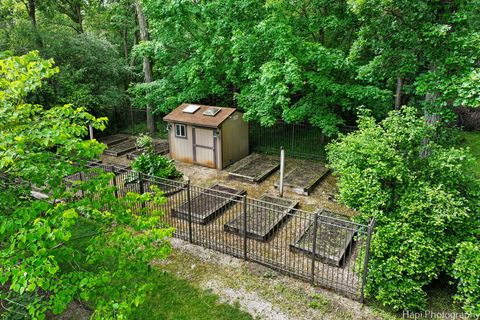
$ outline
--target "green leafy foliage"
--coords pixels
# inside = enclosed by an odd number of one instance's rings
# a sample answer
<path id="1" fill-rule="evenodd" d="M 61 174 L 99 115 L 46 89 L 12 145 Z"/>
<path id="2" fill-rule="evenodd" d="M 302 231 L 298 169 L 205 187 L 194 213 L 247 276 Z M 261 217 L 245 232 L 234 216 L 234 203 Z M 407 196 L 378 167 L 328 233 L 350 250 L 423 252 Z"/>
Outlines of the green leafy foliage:
<path id="1" fill-rule="evenodd" d="M 349 0 L 349 8 L 359 20 L 360 28 L 350 50 L 349 58 L 358 65 L 358 77 L 373 85 L 395 89 L 397 77 L 402 79 L 403 105 L 407 100 L 411 104 L 418 105 L 422 104 L 443 115 L 444 120 L 451 120 L 451 107 L 462 106 L 478 107 L 479 103 L 478 61 L 479 57 L 478 46 L 480 38 L 478 16 L 480 7 L 478 0 L 464 2 L 460 1 L 416 1 L 402 0 L 393 2 L 388 0 Z M 436 99 L 426 99 L 425 95 L 434 95 Z"/>
<path id="2" fill-rule="evenodd" d="M 85 140 L 88 124 L 99 130 L 105 128 L 107 119 L 94 117 L 81 108 L 74 108 L 70 105 L 54 107 L 46 110 L 41 106 L 24 102 L 27 96 L 42 86 L 43 82 L 58 71 L 51 60 L 42 60 L 37 51 L 21 56 L 8 56 L 0 59 L 0 280 L 1 287 L 0 300 L 5 301 L 8 314 L 18 313 L 23 317 L 43 319 L 48 311 L 59 315 L 74 299 L 83 300 L 95 308 L 95 317 L 101 319 L 115 318 L 122 319 L 144 299 L 149 283 L 135 283 L 128 292 L 117 287 L 107 286 L 112 281 L 119 281 L 140 270 L 148 269 L 151 260 L 165 258 L 171 250 L 168 240 L 174 230 L 167 227 L 159 227 L 161 212 L 145 215 L 143 209 L 132 210 L 131 204 L 148 201 L 162 203 L 164 199 L 158 189 L 141 195 L 131 193 L 120 199 L 116 199 L 111 182 L 113 175 L 99 170 L 84 168 L 86 162 L 99 155 L 104 149 L 103 145 L 93 140 Z M 87 219 L 99 225 L 95 233 L 85 235 L 85 248 L 77 249 L 67 244 L 78 241 L 71 235 L 81 219 Z M 110 269 L 94 268 L 111 257 L 115 257 Z M 80 173 L 85 178 L 79 179 Z"/>
<path id="3" fill-rule="evenodd" d="M 151 41 L 136 47 L 137 51 L 151 57 L 155 65 L 155 79 L 153 83 L 137 85 L 131 89 L 136 105 L 143 106 L 149 104 L 158 106 L 159 111 L 166 112 L 185 101 L 195 101 L 225 105 L 234 105 L 245 111 L 247 119 L 254 119 L 265 125 L 272 125 L 279 118 L 292 122 L 308 121 L 324 130 L 326 134 L 331 135 L 337 132 L 337 127 L 344 122 L 342 115 L 353 115 L 358 104 L 370 104 L 380 115 L 384 112 L 391 97 L 388 92 L 355 79 L 355 66 L 346 60 L 349 28 L 354 27 L 354 22 L 344 3 L 325 1 L 300 2 L 274 1 L 264 4 L 250 0 L 238 1 L 184 2 L 157 0 L 144 1 L 145 12 L 150 21 Z"/>
<path id="4" fill-rule="evenodd" d="M 126 27 L 134 28 L 134 19 L 128 13 L 128 1 L 109 2 L 108 7 L 80 1 L 47 1 L 33 0 L 29 1 L 3 0 L 0 4 L 0 51 L 9 50 L 18 55 L 37 49 L 42 57 L 54 60 L 61 71 L 49 79 L 50 85 L 31 94 L 27 100 L 49 107 L 55 105 L 69 103 L 86 107 L 89 111 L 129 104 L 125 90 L 135 68 L 129 68 L 128 52 L 133 45 L 134 32 L 121 34 Z M 30 5 L 34 12 L 27 11 Z M 83 24 L 80 31 L 78 23 Z M 122 54 L 126 49 L 127 57 Z"/>
<path id="5" fill-rule="evenodd" d="M 464 311 L 472 315 L 480 315 L 480 285 L 479 281 L 480 277 L 480 243 L 478 242 L 464 242 L 459 245 L 459 251 L 453 267 L 453 276 L 458 282 L 458 291 L 454 298 L 464 306 Z"/>
<path id="6" fill-rule="evenodd" d="M 182 173 L 176 169 L 174 161 L 163 156 L 157 154 L 154 148 L 153 140 L 150 136 L 146 135 L 141 135 L 137 140 L 137 147 L 143 149 L 143 153 L 134 160 L 131 165 L 133 170 L 137 172 L 146 174 L 157 177 L 169 179 L 173 179 L 182 177 Z"/>
<path id="7" fill-rule="evenodd" d="M 427 298 L 424 288 L 443 273 L 452 274 L 452 265 L 458 252 L 457 243 L 473 238 L 479 225 L 480 201 L 480 184 L 468 171 L 474 159 L 466 150 L 441 144 L 439 137 L 441 131 L 417 115 L 415 108 L 405 107 L 401 111 L 391 112 L 387 118 L 378 124 L 366 111 L 362 114 L 359 121 L 359 131 L 343 136 L 328 146 L 328 158 L 338 178 L 338 185 L 342 202 L 359 211 L 358 219 L 365 222 L 372 218 L 376 218 L 377 226 L 372 242 L 367 289 L 367 295 L 397 310 L 426 309 Z M 429 151 L 427 157 L 421 156 L 427 147 Z"/>

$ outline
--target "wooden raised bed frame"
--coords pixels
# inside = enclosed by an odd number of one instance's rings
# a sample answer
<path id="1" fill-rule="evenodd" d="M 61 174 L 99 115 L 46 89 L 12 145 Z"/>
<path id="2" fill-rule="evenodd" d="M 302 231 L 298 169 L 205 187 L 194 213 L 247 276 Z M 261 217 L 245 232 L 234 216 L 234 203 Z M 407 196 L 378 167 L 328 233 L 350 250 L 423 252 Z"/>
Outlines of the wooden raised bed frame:
<path id="1" fill-rule="evenodd" d="M 298 202 L 299 201 L 265 195 L 260 198 L 260 200 L 266 202 L 265 204 L 259 203 L 248 203 L 247 208 L 247 219 L 246 237 L 261 241 L 267 241 L 281 226 L 288 218 L 292 211 L 298 206 Z M 242 213 L 224 225 L 224 230 L 228 232 L 239 234 L 243 234 L 244 230 L 244 216 Z"/>
<path id="2" fill-rule="evenodd" d="M 321 181 L 329 174 L 330 170 L 320 163 L 306 163 L 303 165 L 301 165 L 294 168 L 285 175 L 284 182 L 284 188 L 288 189 L 298 194 L 308 196 Z M 278 189 L 278 182 L 273 186 Z"/>
<path id="3" fill-rule="evenodd" d="M 201 224 L 206 224 L 223 212 L 238 198 L 246 193 L 245 190 L 239 190 L 219 184 L 215 184 L 211 188 L 205 189 L 197 195 L 191 199 L 190 203 L 192 223 L 193 222 Z M 189 203 L 188 201 L 172 209 L 172 216 L 187 220 L 188 220 Z"/>
<path id="4" fill-rule="evenodd" d="M 259 183 L 264 180 L 270 175 L 278 169 L 280 165 L 278 161 L 270 158 L 260 156 L 250 160 L 250 161 L 246 163 L 232 172 L 229 173 L 229 178 L 231 178 L 243 181 L 254 183 Z"/>
<path id="5" fill-rule="evenodd" d="M 129 139 L 114 145 L 108 148 L 104 151 L 104 154 L 107 155 L 118 157 L 132 151 L 136 149 L 136 141 L 133 139 Z"/>
<path id="6" fill-rule="evenodd" d="M 353 246 L 355 233 L 357 233 L 358 227 L 354 224 L 344 220 L 341 216 L 330 211 L 325 210 L 321 210 L 318 215 L 315 251 L 315 258 L 323 262 L 340 268 L 348 258 L 348 251 Z M 311 255 L 313 254 L 313 244 L 314 222 L 312 221 L 295 241 L 290 246 L 290 250 Z"/>
<path id="7" fill-rule="evenodd" d="M 169 146 L 168 141 L 164 140 L 165 141 L 160 141 L 154 142 L 154 148 L 156 153 L 160 155 L 164 155 L 168 153 L 169 151 Z M 139 149 L 138 149 L 127 154 L 127 158 L 131 160 L 135 160 L 138 156 L 142 154 L 143 150 Z"/>
<path id="8" fill-rule="evenodd" d="M 98 141 L 105 144 L 109 147 L 114 145 L 125 141 L 129 139 L 129 137 L 128 135 L 120 134 L 114 134 L 114 135 L 98 138 L 97 141 Z"/>

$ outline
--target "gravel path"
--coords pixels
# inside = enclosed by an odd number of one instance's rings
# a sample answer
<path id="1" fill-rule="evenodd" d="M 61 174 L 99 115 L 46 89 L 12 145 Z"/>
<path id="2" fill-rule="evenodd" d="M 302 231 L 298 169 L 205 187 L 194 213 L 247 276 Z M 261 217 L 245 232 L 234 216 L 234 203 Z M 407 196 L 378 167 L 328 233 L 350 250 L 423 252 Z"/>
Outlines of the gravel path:
<path id="1" fill-rule="evenodd" d="M 249 313 L 256 319 L 275 320 L 318 319 L 334 320 L 359 319 L 365 320 L 378 319 L 399 319 L 392 315 L 338 295 L 330 291 L 314 287 L 303 281 L 284 276 L 266 267 L 226 255 L 216 251 L 200 247 L 179 239 L 172 239 L 173 253 L 168 259 L 157 263 L 158 267 L 187 280 L 194 285 L 217 294 L 221 301 L 234 305 Z"/>

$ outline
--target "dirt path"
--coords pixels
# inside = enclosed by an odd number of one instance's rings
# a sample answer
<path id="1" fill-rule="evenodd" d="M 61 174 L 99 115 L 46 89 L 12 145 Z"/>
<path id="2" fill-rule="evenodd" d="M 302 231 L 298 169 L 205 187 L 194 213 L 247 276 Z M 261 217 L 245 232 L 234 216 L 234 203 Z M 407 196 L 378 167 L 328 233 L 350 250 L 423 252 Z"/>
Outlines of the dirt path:
<path id="1" fill-rule="evenodd" d="M 255 263 L 247 262 L 218 252 L 193 245 L 178 239 L 171 239 L 175 251 L 167 260 L 155 263 L 157 267 L 189 281 L 194 285 L 219 295 L 222 301 L 238 306 L 243 310 L 250 313 L 255 319 L 276 320 L 303 319 L 330 319 L 334 320 L 361 319 L 396 319 L 395 317 L 384 312 L 340 296 L 330 291 L 316 288 L 305 282 L 281 275 L 276 272 Z"/>

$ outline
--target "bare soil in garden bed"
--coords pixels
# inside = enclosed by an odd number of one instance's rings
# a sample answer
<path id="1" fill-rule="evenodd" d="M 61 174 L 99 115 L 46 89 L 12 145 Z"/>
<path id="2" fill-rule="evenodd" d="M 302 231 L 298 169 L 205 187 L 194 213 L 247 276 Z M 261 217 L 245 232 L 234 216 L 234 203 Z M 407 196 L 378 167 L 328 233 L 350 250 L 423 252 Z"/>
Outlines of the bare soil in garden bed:
<path id="1" fill-rule="evenodd" d="M 254 154 L 247 157 L 248 161 L 247 161 L 242 165 L 232 170 L 229 175 L 231 179 L 236 179 L 249 182 L 259 183 L 266 179 L 270 175 L 278 169 L 280 165 L 278 160 L 271 157 L 266 156 L 257 154 Z"/>
<path id="2" fill-rule="evenodd" d="M 96 140 L 98 141 L 105 144 L 109 147 L 127 140 L 131 137 L 130 136 L 123 134 L 117 134 L 113 135 L 99 138 Z"/>
<path id="3" fill-rule="evenodd" d="M 281 225 L 286 220 L 293 209 L 298 205 L 298 201 L 274 197 L 266 195 L 259 200 L 270 203 L 266 208 L 262 206 L 257 206 L 251 201 L 245 218 L 243 213 L 233 219 L 225 224 L 225 229 L 226 231 L 242 235 L 245 229 L 244 220 L 246 220 L 246 233 L 247 237 L 258 240 L 265 241 L 277 231 Z"/>
<path id="4" fill-rule="evenodd" d="M 136 149 L 136 140 L 134 139 L 129 139 L 122 142 L 109 146 L 104 152 L 104 154 L 118 157 L 119 156 L 123 155 Z"/>
<path id="5" fill-rule="evenodd" d="M 342 221 L 340 216 L 329 211 L 323 210 L 319 214 L 317 222 L 317 231 L 315 236 L 315 228 L 313 220 L 298 239 L 290 245 L 291 250 L 302 252 L 311 256 L 315 246 L 315 258 L 328 264 L 338 267 L 343 265 L 351 252 L 351 247 L 353 244 L 353 240 L 358 228 L 355 224 Z"/>
<path id="6" fill-rule="evenodd" d="M 325 167 L 323 163 L 311 161 L 300 161 L 294 168 L 287 172 L 284 178 L 284 189 L 289 189 L 293 192 L 297 193 L 301 195 L 309 195 L 313 190 L 329 172 L 329 169 Z M 276 183 L 275 186 L 277 189 L 280 183 Z"/>
<path id="7" fill-rule="evenodd" d="M 242 195 L 246 192 L 243 190 L 239 190 L 218 184 L 216 184 L 209 188 L 202 191 L 197 195 L 193 197 L 189 205 L 188 201 L 172 209 L 172 215 L 184 219 L 188 219 L 188 211 L 190 206 L 192 214 L 192 221 L 198 223 L 204 224 L 215 218 L 216 215 L 220 214 L 231 204 L 233 200 L 238 199 L 240 195 Z"/>

